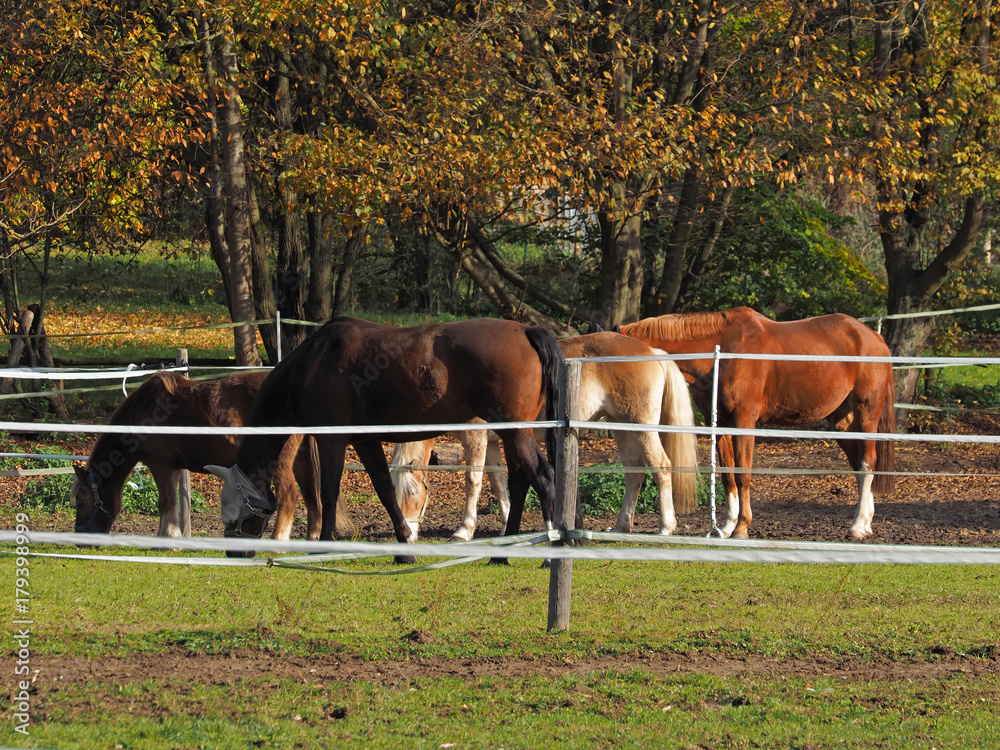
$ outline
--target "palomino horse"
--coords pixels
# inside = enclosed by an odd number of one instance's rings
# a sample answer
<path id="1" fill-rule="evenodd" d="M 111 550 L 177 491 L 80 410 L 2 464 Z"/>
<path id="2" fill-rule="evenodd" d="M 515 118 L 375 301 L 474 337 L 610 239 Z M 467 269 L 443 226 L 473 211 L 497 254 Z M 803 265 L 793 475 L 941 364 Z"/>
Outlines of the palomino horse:
<path id="1" fill-rule="evenodd" d="M 178 537 L 190 532 L 190 519 L 181 520 L 177 500 L 178 472 L 182 469 L 203 473 L 206 460 L 229 463 L 235 460 L 239 439 L 223 435 L 129 434 L 103 433 L 98 439 L 85 466 L 76 466 L 76 478 L 71 494 L 76 500 L 76 532 L 108 532 L 120 510 L 123 484 L 136 464 L 142 461 L 150 470 L 159 490 L 160 536 Z M 249 414 L 251 404 L 267 374 L 263 372 L 246 373 L 211 381 L 193 381 L 174 373 L 162 372 L 153 375 L 125 399 L 111 417 L 110 423 L 116 425 L 169 426 L 242 426 Z M 286 498 L 274 528 L 274 538 L 288 540 L 293 522 L 294 500 L 297 494 L 292 475 L 302 489 L 309 515 L 308 534 L 312 540 L 319 536 L 319 464 L 314 441 L 298 435 L 289 440 L 288 449 L 278 469 L 279 496 Z M 353 524 L 345 511 L 337 520 L 338 534 L 348 537 L 353 533 Z"/>
<path id="2" fill-rule="evenodd" d="M 393 523 L 397 541 L 406 542 L 410 531 L 398 506 L 382 443 L 414 438 L 413 434 L 394 431 L 392 425 L 426 425 L 467 422 L 477 417 L 493 422 L 534 421 L 544 405 L 554 403 L 558 365 L 563 356 L 552 334 L 544 329 L 496 319 L 479 319 L 408 328 L 389 327 L 358 319 L 337 318 L 320 327 L 273 370 L 261 388 L 247 424 L 254 426 L 385 426 L 385 430 L 316 436 L 324 462 L 322 476 L 323 519 L 320 539 L 331 539 L 346 447 L 352 443 Z M 276 505 L 270 490 L 273 463 L 285 439 L 283 435 L 255 434 L 244 438 L 232 467 L 206 466 L 225 480 L 222 496 L 222 518 L 229 535 L 255 535 Z M 539 493 L 545 518 L 551 518 L 555 473 L 537 445 L 530 428 L 499 429 L 510 467 L 512 503 L 508 530 L 517 533 L 529 484 Z M 429 427 L 430 435 L 441 433 Z"/>
<path id="3" fill-rule="evenodd" d="M 630 362 L 582 363 L 579 400 L 581 420 L 640 424 L 694 426 L 690 395 L 682 374 L 674 362 L 645 360 Z M 625 468 L 649 467 L 659 490 L 660 534 L 670 534 L 676 529 L 675 502 L 684 512 L 695 509 L 697 478 L 696 436 L 692 433 L 617 431 L 613 432 Z M 498 467 L 487 472 L 500 505 L 502 526 L 506 526 L 509 501 L 498 440 L 485 429 L 451 433 L 463 446 L 466 458 L 466 506 L 461 524 L 451 540 L 468 541 L 474 534 L 484 466 Z M 428 465 L 435 439 L 419 442 L 397 443 L 390 463 L 400 505 L 415 540 L 419 517 L 426 506 L 429 492 L 423 470 L 408 467 Z M 636 340 L 613 333 L 598 333 L 558 340 L 565 357 L 646 356 L 660 353 Z M 631 532 L 636 504 L 645 473 L 627 470 L 625 494 L 614 531 Z"/>
<path id="4" fill-rule="evenodd" d="M 893 373 L 889 362 L 834 361 L 839 356 L 887 357 L 891 354 L 881 337 L 859 321 L 841 313 L 789 322 L 775 322 L 743 306 L 719 312 L 665 315 L 620 326 L 622 333 L 672 353 L 712 352 L 717 344 L 726 354 L 815 355 L 831 358 L 823 361 L 723 359 L 719 369 L 718 419 L 721 427 L 752 429 L 760 422 L 789 427 L 825 419 L 839 431 L 893 433 L 895 429 Z M 858 541 L 872 534 L 873 492 L 886 496 L 894 490 L 894 443 L 888 440 L 854 439 L 837 439 L 858 479 L 858 505 L 850 533 Z M 737 471 L 724 474 L 729 518 L 722 531 L 728 536 L 746 538 L 751 521 L 750 484 L 754 442 L 753 435 L 722 436 L 717 443 L 720 465 Z M 679 360 L 678 365 L 692 383 L 693 397 L 704 414 L 712 414 L 713 359 Z"/>

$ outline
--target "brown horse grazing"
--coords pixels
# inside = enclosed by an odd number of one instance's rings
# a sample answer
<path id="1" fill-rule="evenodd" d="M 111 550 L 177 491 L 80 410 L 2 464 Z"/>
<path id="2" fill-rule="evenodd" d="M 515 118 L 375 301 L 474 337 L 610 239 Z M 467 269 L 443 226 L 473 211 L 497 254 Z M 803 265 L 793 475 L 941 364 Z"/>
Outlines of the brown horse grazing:
<path id="1" fill-rule="evenodd" d="M 428 425 L 466 422 L 477 417 L 493 422 L 534 421 L 545 404 L 554 404 L 557 368 L 563 354 L 549 331 L 509 321 L 486 318 L 408 328 L 389 327 L 358 319 L 337 318 L 319 328 L 274 369 L 263 384 L 248 421 L 250 426 L 385 426 L 385 430 L 316 436 L 326 460 L 322 472 L 323 519 L 320 539 L 331 539 L 346 447 L 352 443 L 390 517 L 398 542 L 405 542 L 410 532 L 398 505 L 381 441 L 397 442 L 441 433 L 432 428 L 420 435 L 393 431 L 392 425 Z M 215 466 L 205 467 L 225 480 L 222 496 L 222 516 L 228 535 L 254 535 L 277 505 L 271 495 L 272 465 L 285 439 L 283 435 L 254 434 L 244 438 L 231 469 Z M 517 533 L 529 484 L 538 492 L 546 520 L 551 518 L 555 474 L 527 428 L 498 429 L 507 454 L 512 498 L 508 533 Z"/>
<path id="2" fill-rule="evenodd" d="M 823 361 L 723 359 L 719 369 L 718 422 L 723 427 L 754 429 L 759 422 L 789 427 L 825 419 L 840 431 L 895 433 L 894 380 L 890 362 L 833 362 L 837 356 L 888 357 L 891 353 L 881 337 L 859 321 L 841 313 L 789 322 L 775 322 L 746 307 L 712 313 L 666 315 L 620 326 L 623 333 L 671 353 L 711 353 L 718 344 L 722 352 L 783 355 L 817 355 L 831 358 Z M 837 439 L 853 470 L 857 472 L 858 506 L 850 534 L 859 540 L 872 534 L 873 492 L 886 496 L 894 490 L 894 443 L 886 440 Z M 749 494 L 754 442 L 753 435 L 721 436 L 717 444 L 720 465 L 743 470 L 723 475 L 727 494 L 728 520 L 722 531 L 727 535 L 746 539 L 752 518 Z M 678 360 L 677 364 L 693 384 L 692 393 L 704 415 L 712 414 L 713 359 Z"/>
<path id="3" fill-rule="evenodd" d="M 159 491 L 160 536 L 178 537 L 190 533 L 190 519 L 181 520 L 177 500 L 178 471 L 182 469 L 203 473 L 205 461 L 233 462 L 237 452 L 238 438 L 222 435 L 126 434 L 103 433 L 98 439 L 85 466 L 75 466 L 77 477 L 70 495 L 76 499 L 76 532 L 109 532 L 121 508 L 122 487 L 133 467 L 140 461 L 150 469 Z M 116 425 L 173 426 L 242 426 L 248 417 L 252 402 L 267 374 L 263 372 L 244 373 L 213 381 L 193 381 L 175 373 L 162 372 L 153 375 L 127 397 L 110 418 L 110 423 Z M 319 463 L 315 443 L 298 435 L 293 437 L 278 471 L 279 495 L 285 500 L 274 529 L 274 538 L 288 540 L 291 530 L 296 492 L 292 474 L 302 490 L 309 515 L 309 539 L 319 537 Z M 353 524 L 345 512 L 337 520 L 338 533 L 349 537 L 353 532 Z"/>
<path id="4" fill-rule="evenodd" d="M 674 361 L 647 361 L 582 363 L 579 393 L 579 420 L 640 424 L 693 426 L 694 420 L 688 387 Z M 659 490 L 660 534 L 671 534 L 676 528 L 675 502 L 684 512 L 695 509 L 697 488 L 696 436 L 692 433 L 617 431 L 614 435 L 624 467 L 649 467 Z M 427 466 L 435 439 L 419 442 L 397 443 L 390 461 L 398 500 L 415 540 L 419 525 L 419 518 L 428 501 L 429 491 L 423 470 L 413 466 Z M 475 531 L 484 466 L 500 466 L 500 449 L 492 432 L 477 430 L 451 433 L 463 446 L 469 471 L 466 475 L 466 505 L 462 522 L 451 538 L 456 541 L 470 541 Z M 597 333 L 558 340 L 565 357 L 647 356 L 660 353 L 636 340 L 614 333 Z M 613 531 L 633 532 L 634 513 L 645 473 L 633 471 L 625 474 L 626 485 L 621 509 Z M 487 472 L 500 506 L 501 524 L 506 525 L 509 503 L 505 473 L 501 467 Z"/>

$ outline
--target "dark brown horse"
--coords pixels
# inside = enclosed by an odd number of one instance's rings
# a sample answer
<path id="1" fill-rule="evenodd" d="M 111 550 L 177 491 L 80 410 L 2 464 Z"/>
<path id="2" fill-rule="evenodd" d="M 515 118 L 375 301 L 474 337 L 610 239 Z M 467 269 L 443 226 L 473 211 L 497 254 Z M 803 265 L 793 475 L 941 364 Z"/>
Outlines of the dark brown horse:
<path id="1" fill-rule="evenodd" d="M 142 461 L 150 470 L 159 490 L 160 536 L 178 537 L 190 532 L 190 519 L 180 519 L 177 498 L 178 472 L 183 469 L 203 473 L 205 462 L 215 461 L 228 464 L 235 460 L 239 442 L 238 437 L 221 435 L 129 434 L 103 433 L 97 440 L 85 466 L 76 466 L 76 479 L 71 495 L 75 497 L 77 512 L 75 529 L 79 532 L 108 532 L 120 510 L 123 484 L 136 464 Z M 245 424 L 251 405 L 268 373 L 262 372 L 246 373 L 211 381 L 193 381 L 175 373 L 161 372 L 153 375 L 127 397 L 110 418 L 110 424 L 146 426 L 214 426 L 237 427 Z M 292 438 L 278 468 L 276 485 L 283 502 L 274 530 L 275 539 L 288 539 L 292 526 L 297 482 L 302 491 L 309 515 L 309 539 L 319 537 L 319 468 L 315 443 L 299 435 Z M 338 533 L 347 537 L 353 533 L 353 525 L 345 511 L 337 520 Z"/>
<path id="2" fill-rule="evenodd" d="M 389 327 L 358 319 L 338 318 L 319 328 L 274 369 L 263 384 L 248 421 L 249 426 L 386 426 L 383 431 L 317 435 L 324 461 L 322 476 L 323 516 L 321 539 L 331 539 L 347 445 L 352 443 L 392 521 L 397 541 L 405 542 L 410 532 L 398 505 L 382 443 L 422 439 L 442 432 L 433 428 L 421 434 L 395 432 L 390 426 L 461 423 L 478 417 L 491 422 L 535 421 L 544 405 L 554 403 L 557 365 L 563 356 L 553 335 L 544 329 L 496 319 L 479 319 L 408 328 Z M 272 466 L 285 440 L 283 435 L 253 434 L 243 439 L 233 467 L 206 466 L 225 480 L 222 497 L 222 517 L 228 534 L 254 535 L 276 504 L 271 495 Z M 550 520 L 554 486 L 553 470 L 535 442 L 531 428 L 498 429 L 508 458 L 512 503 L 507 533 L 517 533 L 529 484 L 539 493 L 544 517 Z"/>
<path id="3" fill-rule="evenodd" d="M 823 361 L 722 359 L 719 371 L 718 418 L 720 427 L 752 429 L 759 423 L 793 426 L 825 419 L 839 431 L 895 433 L 894 380 L 889 362 L 846 362 L 833 360 L 840 356 L 887 357 L 891 355 L 881 336 L 855 319 L 840 313 L 790 322 L 775 322 L 746 307 L 711 313 L 666 315 L 620 326 L 621 332 L 670 353 L 712 352 L 717 344 L 724 353 L 777 355 L 816 355 L 831 358 Z M 858 507 L 850 532 L 856 540 L 869 536 L 874 509 L 873 493 L 888 495 L 894 490 L 894 443 L 887 440 L 838 439 L 858 480 Z M 749 493 L 754 443 L 753 435 L 721 436 L 718 442 L 719 463 L 725 468 L 736 468 L 737 472 L 723 474 L 727 496 L 728 520 L 722 531 L 727 535 L 746 539 L 752 518 Z M 692 385 L 692 395 L 705 416 L 712 413 L 713 359 L 676 361 Z"/>

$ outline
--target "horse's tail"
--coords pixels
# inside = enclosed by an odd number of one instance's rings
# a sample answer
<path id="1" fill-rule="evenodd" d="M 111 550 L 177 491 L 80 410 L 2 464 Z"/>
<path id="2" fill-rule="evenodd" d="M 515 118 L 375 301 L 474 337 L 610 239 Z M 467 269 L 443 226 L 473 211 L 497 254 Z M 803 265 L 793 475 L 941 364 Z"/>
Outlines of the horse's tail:
<path id="1" fill-rule="evenodd" d="M 539 357 L 542 370 L 542 382 L 545 395 L 545 420 L 551 420 L 555 418 L 555 406 L 560 387 L 559 376 L 559 366 L 564 360 L 564 356 L 553 333 L 547 329 L 540 327 L 528 327 L 526 331 L 526 336 Z M 555 431 L 551 429 L 546 429 L 546 448 L 550 462 L 554 462 L 556 453 L 555 438 Z"/>
<path id="2" fill-rule="evenodd" d="M 697 436 L 692 432 L 661 432 L 660 437 L 662 445 L 672 465 L 671 476 L 672 493 L 675 512 L 682 513 L 695 512 L 697 504 Z M 676 364 L 669 360 L 663 360 L 664 384 L 660 424 L 694 427 L 694 416 L 688 386 Z"/>
<path id="3" fill-rule="evenodd" d="M 895 461 L 894 442 L 887 440 L 877 440 L 876 445 L 876 457 L 875 476 L 873 481 L 872 490 L 874 494 L 883 495 L 890 495 L 894 492 L 895 484 Z M 882 412 L 879 419 L 877 429 L 879 433 L 896 433 L 895 408 L 895 391 L 894 378 L 891 368 L 887 368 L 889 373 L 885 385 Z"/>

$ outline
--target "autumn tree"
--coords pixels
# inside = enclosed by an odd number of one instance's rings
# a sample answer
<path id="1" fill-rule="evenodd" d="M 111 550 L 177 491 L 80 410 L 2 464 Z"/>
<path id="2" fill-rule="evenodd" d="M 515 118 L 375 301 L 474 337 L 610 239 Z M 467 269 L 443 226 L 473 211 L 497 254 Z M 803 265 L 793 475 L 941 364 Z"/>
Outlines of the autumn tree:
<path id="1" fill-rule="evenodd" d="M 20 306 L 14 262 L 20 257 L 36 267 L 42 283 L 36 324 L 40 325 L 45 309 L 50 254 L 68 243 L 94 253 L 111 247 L 123 252 L 141 243 L 148 235 L 165 181 L 173 180 L 177 166 L 171 150 L 187 139 L 192 122 L 182 111 L 166 118 L 163 112 L 175 89 L 161 71 L 157 33 L 149 18 L 100 2 L 69 2 L 53 4 L 8 2 L 0 19 L 0 151 L 0 260 L 5 264 L 0 280 L 4 298 L 6 322 Z"/>
<path id="2" fill-rule="evenodd" d="M 804 174 L 824 176 L 829 183 L 847 185 L 860 199 L 870 201 L 882 247 L 887 280 L 887 312 L 893 315 L 933 310 L 935 296 L 956 266 L 975 248 L 988 213 L 995 203 L 1000 175 L 996 113 L 1000 104 L 996 62 L 998 10 L 989 0 L 967 3 L 920 0 L 837 3 L 831 0 L 806 7 L 796 18 L 792 46 L 795 62 L 781 86 L 788 121 L 798 112 L 799 124 L 789 125 L 789 140 L 797 145 L 797 157 L 783 177 L 793 180 Z M 889 322 L 884 333 L 894 356 L 922 355 L 933 320 L 927 317 L 903 317 Z M 897 385 L 897 398 L 904 402 L 912 401 L 918 371 L 903 370 Z"/>

